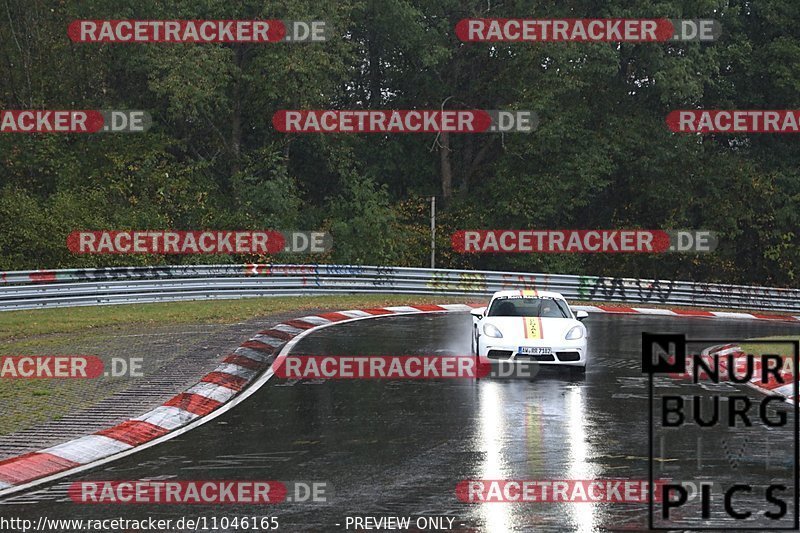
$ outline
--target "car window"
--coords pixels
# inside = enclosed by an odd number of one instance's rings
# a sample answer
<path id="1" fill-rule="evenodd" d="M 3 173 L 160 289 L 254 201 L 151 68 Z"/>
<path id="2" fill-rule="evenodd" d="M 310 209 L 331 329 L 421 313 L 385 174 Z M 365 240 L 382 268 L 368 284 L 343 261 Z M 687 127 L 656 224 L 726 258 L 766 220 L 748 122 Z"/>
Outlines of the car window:
<path id="1" fill-rule="evenodd" d="M 554 299 L 553 301 L 557 304 L 561 311 L 564 317 L 574 318 L 573 314 L 570 309 L 566 301 L 561 299 Z"/>
<path id="2" fill-rule="evenodd" d="M 570 318 L 571 316 L 565 302 L 550 298 L 520 298 L 508 299 L 504 298 L 494 300 L 491 305 L 486 316 L 509 317 L 532 317 L 555 318 Z"/>

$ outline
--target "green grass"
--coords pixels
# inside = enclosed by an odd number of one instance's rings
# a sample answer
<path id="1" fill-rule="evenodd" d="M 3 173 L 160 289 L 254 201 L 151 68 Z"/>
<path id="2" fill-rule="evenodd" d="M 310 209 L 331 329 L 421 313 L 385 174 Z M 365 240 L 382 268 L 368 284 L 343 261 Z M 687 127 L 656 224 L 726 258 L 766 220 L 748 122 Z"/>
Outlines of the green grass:
<path id="1" fill-rule="evenodd" d="M 206 323 L 231 323 L 263 315 L 298 310 L 321 308 L 340 310 L 363 307 L 374 307 L 415 303 L 440 303 L 468 301 L 462 298 L 434 296 L 396 295 L 327 295 L 325 296 L 256 298 L 236 300 L 219 300 L 63 308 L 4 312 L 0 313 L 0 349 L 6 350 L 8 343 L 35 336 L 70 333 L 90 332 L 94 329 L 119 326 Z"/>
<path id="2" fill-rule="evenodd" d="M 759 356 L 763 354 L 775 354 L 785 356 L 791 356 L 793 350 L 792 345 L 788 344 L 764 343 L 760 343 L 756 341 L 763 340 L 798 341 L 800 341 L 800 337 L 784 336 L 769 336 L 752 339 L 748 342 L 740 344 L 742 349 L 745 353 L 750 353 Z"/>
<path id="3" fill-rule="evenodd" d="M 134 332 L 156 331 L 165 326 L 201 324 L 231 324 L 262 316 L 315 309 L 342 310 L 394 305 L 475 301 L 475 298 L 403 295 L 327 295 L 325 296 L 260 298 L 236 300 L 222 300 L 66 308 L 5 312 L 0 313 L 0 355 L 47 354 L 62 354 L 67 346 L 91 345 L 99 339 Z M 89 406 L 118 391 L 123 384 L 114 381 L 78 380 L 46 380 L 0 379 L 0 405 L 14 406 L 13 410 L 0 408 L 0 434 L 8 434 L 43 421 L 58 419 L 69 413 Z M 147 357 L 146 353 L 132 355 Z"/>
<path id="4" fill-rule="evenodd" d="M 0 312 L 0 350 L 7 350 L 9 342 L 20 341 L 26 338 L 65 333 L 76 334 L 83 332 L 91 333 L 92 329 L 118 326 L 205 323 L 231 323 L 267 314 L 317 308 L 344 309 L 415 303 L 435 303 L 469 301 L 473 302 L 488 300 L 481 296 L 461 297 L 406 295 L 327 295 L 325 296 L 257 298 L 234 300 L 218 300 L 62 308 L 21 311 Z M 597 302 L 572 301 L 573 305 L 590 305 Z M 610 305 L 634 305 L 626 303 L 611 303 Z M 649 304 L 645 307 L 665 307 Z"/>

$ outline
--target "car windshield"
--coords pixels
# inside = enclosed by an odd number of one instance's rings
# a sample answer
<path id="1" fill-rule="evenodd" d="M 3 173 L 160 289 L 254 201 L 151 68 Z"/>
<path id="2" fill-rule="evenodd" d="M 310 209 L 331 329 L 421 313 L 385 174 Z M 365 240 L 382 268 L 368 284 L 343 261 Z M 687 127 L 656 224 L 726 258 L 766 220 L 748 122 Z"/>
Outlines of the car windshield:
<path id="1" fill-rule="evenodd" d="M 503 298 L 494 300 L 486 316 L 509 317 L 533 317 L 556 318 L 572 318 L 565 301 L 552 298 Z"/>

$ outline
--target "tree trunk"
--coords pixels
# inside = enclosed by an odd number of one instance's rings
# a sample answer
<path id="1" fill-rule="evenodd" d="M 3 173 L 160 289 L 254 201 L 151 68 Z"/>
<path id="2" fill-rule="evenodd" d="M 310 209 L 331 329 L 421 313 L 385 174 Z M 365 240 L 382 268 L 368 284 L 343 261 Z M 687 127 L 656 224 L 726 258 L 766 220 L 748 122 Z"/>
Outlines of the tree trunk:
<path id="1" fill-rule="evenodd" d="M 230 140 L 231 162 L 231 175 L 234 175 L 240 171 L 241 135 L 241 75 L 243 59 L 243 51 L 241 45 L 235 45 L 235 58 L 237 70 L 233 84 L 232 101 L 232 110 Z"/>
<path id="2" fill-rule="evenodd" d="M 443 202 L 446 204 L 452 199 L 453 191 L 453 176 L 450 156 L 451 148 L 450 150 L 449 132 L 441 132 L 440 137 L 440 164 L 442 191 Z"/>
<path id="3" fill-rule="evenodd" d="M 378 41 L 378 37 L 375 32 L 370 32 L 368 46 L 369 68 L 369 107 L 376 108 L 380 106 L 382 99 L 381 89 L 382 85 L 382 68 Z"/>

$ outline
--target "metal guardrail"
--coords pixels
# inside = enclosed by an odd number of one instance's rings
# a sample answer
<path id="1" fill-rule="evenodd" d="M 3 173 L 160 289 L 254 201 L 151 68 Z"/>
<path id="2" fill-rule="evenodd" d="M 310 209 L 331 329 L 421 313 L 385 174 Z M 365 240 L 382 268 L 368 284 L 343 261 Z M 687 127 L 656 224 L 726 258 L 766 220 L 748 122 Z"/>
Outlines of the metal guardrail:
<path id="1" fill-rule="evenodd" d="M 517 289 L 534 289 L 560 292 L 569 300 L 593 300 L 631 304 L 657 304 L 774 311 L 800 313 L 800 290 L 751 286 L 624 278 L 487 271 L 476 271 L 348 265 L 291 265 L 248 264 L 244 265 L 200 265 L 21 271 L 0 273 L 0 311 L 51 307 L 140 303 L 172 301 L 343 293 L 390 293 L 485 297 L 498 290 Z"/>
<path id="2" fill-rule="evenodd" d="M 251 264 L 247 265 L 206 265 L 22 271 L 0 273 L 0 310 L 89 305 L 101 305 L 171 301 L 346 293 L 390 293 L 488 296 L 499 289 L 536 289 L 560 292 L 569 300 L 596 300 L 634 304 L 662 304 L 789 312 L 800 312 L 800 290 L 677 281 L 505 272 L 349 265 L 284 265 Z"/>

